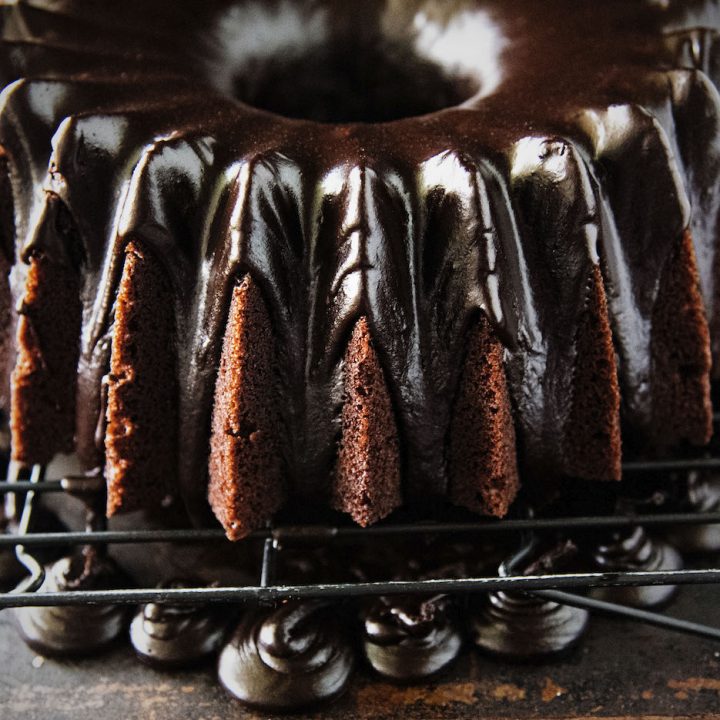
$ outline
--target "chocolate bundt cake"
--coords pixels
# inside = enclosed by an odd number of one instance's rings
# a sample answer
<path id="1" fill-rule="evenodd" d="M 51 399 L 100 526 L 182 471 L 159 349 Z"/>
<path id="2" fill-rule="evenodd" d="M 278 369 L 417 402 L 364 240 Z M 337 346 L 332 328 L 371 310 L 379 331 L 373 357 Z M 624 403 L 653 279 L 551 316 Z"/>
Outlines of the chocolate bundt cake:
<path id="1" fill-rule="evenodd" d="M 290 502 L 335 507 L 365 525 L 404 504 L 440 497 L 479 513 L 503 516 L 522 484 L 540 490 L 553 479 L 619 480 L 622 447 L 649 453 L 709 440 L 711 360 L 720 354 L 719 224 L 720 220 L 720 8 L 715 0 L 267 0 L 123 0 L 16 0 L 0 6 L 0 233 L 1 403 L 9 418 L 15 461 L 46 464 L 57 453 L 76 453 L 86 471 L 105 473 L 109 514 L 149 508 L 179 496 L 198 523 L 211 507 L 231 538 L 241 538 Z"/>

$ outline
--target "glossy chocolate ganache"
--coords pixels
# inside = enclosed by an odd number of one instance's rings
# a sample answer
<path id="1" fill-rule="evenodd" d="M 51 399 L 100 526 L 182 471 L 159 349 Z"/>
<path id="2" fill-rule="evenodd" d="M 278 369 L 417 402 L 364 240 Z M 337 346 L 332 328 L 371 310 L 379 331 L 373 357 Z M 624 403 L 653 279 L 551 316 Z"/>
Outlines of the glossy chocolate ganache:
<path id="1" fill-rule="evenodd" d="M 213 509 L 231 538 L 242 537 L 290 502 L 330 504 L 368 525 L 404 504 L 438 496 L 483 514 L 504 515 L 522 483 L 537 494 L 553 479 L 615 480 L 620 477 L 621 437 L 625 447 L 651 451 L 709 440 L 711 348 L 718 352 L 717 230 L 720 152 L 717 33 L 720 9 L 712 0 L 604 0 L 301 1 L 21 0 L 1 6 L 0 182 L 3 404 L 10 414 L 13 456 L 24 463 L 45 463 L 58 452 L 76 452 L 87 472 L 105 472 L 109 514 L 157 505 L 178 496 L 198 523 Z"/>

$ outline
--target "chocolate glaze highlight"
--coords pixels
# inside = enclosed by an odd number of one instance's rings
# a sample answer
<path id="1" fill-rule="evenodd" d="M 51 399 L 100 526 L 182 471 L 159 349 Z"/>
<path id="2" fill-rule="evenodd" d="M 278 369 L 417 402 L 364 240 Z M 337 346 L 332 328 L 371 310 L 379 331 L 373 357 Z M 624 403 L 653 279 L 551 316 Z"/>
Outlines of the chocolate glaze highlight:
<path id="1" fill-rule="evenodd" d="M 509 659 L 524 661 L 546 658 L 568 652 L 579 642 L 587 629 L 590 616 L 586 610 L 556 603 L 531 594 L 498 591 L 490 593 L 480 601 L 472 614 L 470 625 L 472 638 L 476 646 L 485 653 Z M 529 575 L 536 575 L 552 572 L 577 552 L 575 546 L 569 541 L 556 546 L 537 557 L 536 541 L 532 541 L 508 561 L 500 565 L 499 576 L 506 576 L 516 572 Z"/>
<path id="2" fill-rule="evenodd" d="M 405 681 L 427 677 L 440 671 L 456 658 L 462 646 L 462 641 L 450 598 L 446 597 L 431 598 L 409 597 L 405 598 L 381 598 L 364 613 L 364 637 L 363 648 L 368 661 L 377 672 L 392 679 Z"/>
<path id="3" fill-rule="evenodd" d="M 132 300 L 117 294 L 128 278 L 126 248 L 132 240 L 149 260 L 144 272 L 166 276 L 162 304 L 172 316 L 158 341 L 174 358 L 178 394 L 165 418 L 172 467 L 163 468 L 197 521 L 206 519 L 208 449 L 215 382 L 231 298 L 239 279 L 250 274 L 267 307 L 277 345 L 272 362 L 281 398 L 278 440 L 290 497 L 328 501 L 341 426 L 345 350 L 359 318 L 365 318 L 395 416 L 401 448 L 402 503 L 448 493 L 448 434 L 469 331 L 483 315 L 502 344 L 522 481 L 541 490 L 544 477 L 619 478 L 621 414 L 627 443 L 643 448 L 707 441 L 710 431 L 708 326 L 718 341 L 717 237 L 720 154 L 716 2 L 517 0 L 286 2 L 128 0 L 112 7 L 73 0 L 13 3 L 2 7 L 0 142 L 9 172 L 16 223 L 8 308 L 29 301 L 28 266 L 46 263 L 51 283 L 76 273 L 81 307 L 67 325 L 81 324 L 74 426 L 56 428 L 58 439 L 71 436 L 88 471 L 104 464 L 108 377 L 116 311 L 132 314 Z M 14 416 L 15 459 L 38 462 L 24 453 L 25 417 Z M 586 407 L 593 393 L 612 396 L 601 417 Z M 310 87 L 296 72 L 309 63 L 320 75 Z M 585 460 L 575 451 L 584 441 L 598 444 Z M 664 423 L 659 409 L 685 420 L 677 427 Z M 668 337 L 684 350 L 680 359 L 667 353 Z M 160 420 L 139 418 L 133 432 Z M 295 117 L 289 118 L 252 107 L 248 102 Z M 585 345 L 601 349 L 589 360 Z M 677 338 L 675 320 L 689 335 Z"/>
<path id="4" fill-rule="evenodd" d="M 293 710 L 311 706 L 340 694 L 345 687 L 354 666 L 354 652 L 343 630 L 343 620 L 337 608 L 326 602 L 314 601 L 289 601 L 274 609 L 259 609 L 250 611 L 245 615 L 220 655 L 218 669 L 220 681 L 229 693 L 246 704 L 266 710 Z"/>
<path id="5" fill-rule="evenodd" d="M 19 630 L 25 642 L 39 653 L 50 656 L 61 655 L 75 656 L 97 652 L 116 639 L 126 627 L 127 611 L 123 606 L 94 605 L 85 607 L 59 606 L 17 608 L 13 612 Z M 46 577 L 37 592 L 49 593 L 67 590 L 92 589 L 109 589 L 117 586 L 120 576 L 118 569 L 110 560 L 91 556 L 86 553 L 84 557 L 79 556 L 62 558 L 46 568 Z"/>
<path id="6" fill-rule="evenodd" d="M 659 539 L 650 537 L 642 527 L 636 527 L 625 531 L 615 532 L 599 544 L 593 553 L 593 559 L 598 570 L 612 572 L 627 570 L 638 571 L 657 571 L 682 569 L 683 562 L 679 552 L 671 545 Z M 676 585 L 617 588 L 596 588 L 591 591 L 592 595 L 603 600 L 639 607 L 652 607 L 669 602 L 678 589 Z"/>
<path id="7" fill-rule="evenodd" d="M 168 668 L 188 667 L 208 659 L 217 652 L 224 638 L 227 628 L 235 615 L 229 608 L 186 605 L 168 605 L 149 603 L 139 608 L 130 625 L 130 640 L 139 658 L 150 665 Z M 163 583 L 163 587 L 179 588 L 197 586 L 197 583 L 178 580 Z"/>

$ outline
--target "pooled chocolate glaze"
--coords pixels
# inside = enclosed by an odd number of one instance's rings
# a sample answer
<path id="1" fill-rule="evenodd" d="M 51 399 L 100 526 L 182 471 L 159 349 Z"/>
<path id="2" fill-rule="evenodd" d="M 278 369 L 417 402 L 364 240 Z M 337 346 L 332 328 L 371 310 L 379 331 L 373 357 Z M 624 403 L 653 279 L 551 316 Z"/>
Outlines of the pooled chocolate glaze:
<path id="1" fill-rule="evenodd" d="M 472 616 L 471 627 L 474 644 L 484 652 L 511 659 L 528 660 L 562 653 L 571 649 L 580 639 L 587 629 L 589 615 L 587 611 L 535 597 L 501 592 L 489 594 L 485 604 Z"/>
<path id="2" fill-rule="evenodd" d="M 685 553 L 717 553 L 720 549 L 720 525 L 714 524 L 693 524 L 676 526 L 667 529 L 664 535 L 668 541 Z M 705 513 L 720 511 L 720 479 L 713 473 L 708 474 L 696 471 L 692 471 L 688 473 L 681 510 Z"/>
<path id="3" fill-rule="evenodd" d="M 79 606 L 22 607 L 12 610 L 21 634 L 26 643 L 42 655 L 84 655 L 98 651 L 116 639 L 126 627 L 127 613 L 125 607 L 108 605 L 87 605 Z M 90 557 L 86 554 L 83 558 L 79 556 L 62 558 L 46 568 L 46 575 L 37 593 L 49 593 L 67 590 L 94 589 L 107 589 L 118 585 L 119 569 L 107 558 Z"/>
<path id="4" fill-rule="evenodd" d="M 524 479 L 539 485 L 544 477 L 593 473 L 567 460 L 574 429 L 569 421 L 578 339 L 590 282 L 601 261 L 627 430 L 640 443 L 658 441 L 652 415 L 656 388 L 664 383 L 652 362 L 653 326 L 659 278 L 685 229 L 691 226 L 710 329 L 720 324 L 716 291 L 720 105 L 712 83 L 718 80 L 717 5 L 709 0 L 579 2 L 575 0 L 343 1 L 284 2 L 131 0 L 107 6 L 76 0 L 3 5 L 0 78 L 7 86 L 0 102 L 0 141 L 10 169 L 16 233 L 11 280 L 15 302 L 23 295 L 24 264 L 36 254 L 82 269 L 82 329 L 77 381 L 76 446 L 88 470 L 103 464 L 103 379 L 108 373 L 115 298 L 126 240 L 139 237 L 161 261 L 172 287 L 178 378 L 178 492 L 197 521 L 205 520 L 208 436 L 215 378 L 231 291 L 239 275 L 250 272 L 267 301 L 277 339 L 284 461 L 291 496 L 327 498 L 340 424 L 342 358 L 349 333 L 360 316 L 365 316 L 387 383 L 402 442 L 403 500 L 447 494 L 446 441 L 468 325 L 482 311 L 502 341 Z M 72 219 L 73 233 L 56 232 L 62 213 Z"/>
<path id="5" fill-rule="evenodd" d="M 382 675 L 397 680 L 416 680 L 435 674 L 455 659 L 460 652 L 462 641 L 450 598 L 443 596 L 432 598 L 410 596 L 405 598 L 380 598 L 364 614 L 364 629 L 363 648 L 367 659 L 373 668 Z"/>
<path id="6" fill-rule="evenodd" d="M 497 591 L 488 594 L 473 612 L 470 623 L 474 643 L 479 649 L 490 654 L 517 660 L 531 660 L 564 653 L 576 645 L 587 629 L 590 615 L 586 610 L 556 603 L 531 594 Z M 576 554 L 577 549 L 572 542 L 566 541 L 537 556 L 536 547 L 534 542 L 525 547 L 510 560 L 499 567 L 499 576 L 506 576 L 518 571 L 528 575 L 550 572 Z"/>
<path id="7" fill-rule="evenodd" d="M 609 572 L 626 571 L 652 571 L 677 570 L 683 568 L 683 561 L 678 551 L 671 545 L 661 540 L 649 536 L 642 527 L 637 527 L 613 532 L 609 538 L 599 544 L 593 553 L 593 559 L 598 569 Z M 677 586 L 669 585 L 638 587 L 611 587 L 595 588 L 591 591 L 592 595 L 601 599 L 638 607 L 651 607 L 668 602 L 677 591 Z"/>
<path id="8" fill-rule="evenodd" d="M 140 659 L 154 666 L 174 668 L 191 666 L 209 658 L 217 652 L 235 613 L 224 607 L 148 603 L 142 606 L 135 615 L 130 626 L 130 640 Z M 198 584 L 182 581 L 171 581 L 163 584 L 163 587 L 176 588 L 193 586 Z"/>
<path id="9" fill-rule="evenodd" d="M 347 638 L 337 607 L 321 601 L 288 601 L 274 609 L 255 609 L 246 613 L 228 643 L 221 651 L 218 667 L 219 680 L 228 692 L 245 704 L 265 710 L 286 711 L 307 707 L 336 696 L 344 690 L 354 665 L 354 652 Z"/>

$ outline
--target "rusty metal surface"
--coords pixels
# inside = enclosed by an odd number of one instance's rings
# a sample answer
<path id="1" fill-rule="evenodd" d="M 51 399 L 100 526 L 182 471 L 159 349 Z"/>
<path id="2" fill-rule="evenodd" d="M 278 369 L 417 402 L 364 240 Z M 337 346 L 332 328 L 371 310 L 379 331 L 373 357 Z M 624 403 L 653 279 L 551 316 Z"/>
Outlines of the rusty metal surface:
<path id="1" fill-rule="evenodd" d="M 392 685 L 375 678 L 364 666 L 358 671 L 346 695 L 324 709 L 295 717 L 358 720 L 433 718 L 531 718 L 720 717 L 720 644 L 610 619 L 594 618 L 588 636 L 580 648 L 564 660 L 538 665 L 513 665 L 484 658 L 468 647 L 457 664 L 430 684 L 405 686 Z M 135 658 L 128 645 L 121 642 L 110 651 L 93 659 L 62 661 L 39 658 L 17 639 L 10 611 L 0 612 L 0 719 L 7 720 L 123 720 L 134 717 L 146 720 L 201 720 L 258 718 L 267 716 L 247 711 L 226 696 L 216 682 L 212 666 L 196 671 L 165 673 L 144 667 Z M 717 587 L 685 588 L 668 612 L 676 616 L 720 625 L 720 606 Z"/>

